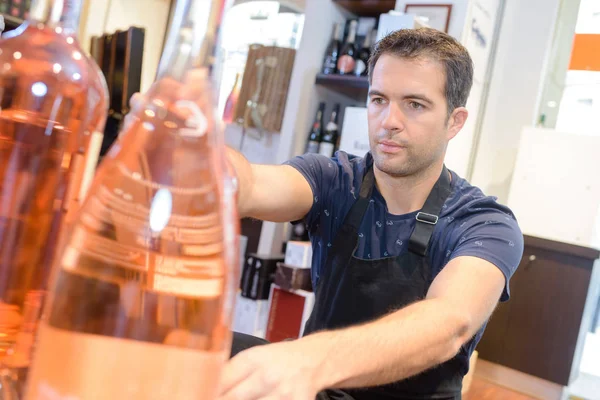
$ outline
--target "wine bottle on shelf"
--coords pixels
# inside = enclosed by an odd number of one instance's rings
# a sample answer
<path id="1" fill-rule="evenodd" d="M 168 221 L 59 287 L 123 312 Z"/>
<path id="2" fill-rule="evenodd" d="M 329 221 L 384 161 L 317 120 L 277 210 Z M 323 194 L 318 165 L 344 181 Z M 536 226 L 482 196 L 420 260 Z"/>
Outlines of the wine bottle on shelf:
<path id="1" fill-rule="evenodd" d="M 222 366 L 229 357 L 231 340 L 230 313 L 234 294 L 231 271 L 238 267 L 234 187 L 227 179 L 224 141 L 214 114 L 208 72 L 212 59 L 216 32 L 225 2 L 221 0 L 176 0 L 173 18 L 155 82 L 141 101 L 131 111 L 131 119 L 101 163 L 88 195 L 55 260 L 55 269 L 27 385 L 27 399 L 68 398 L 84 400 L 97 399 L 216 399 Z M 191 68 L 197 68 L 194 83 L 186 81 Z"/>
<path id="2" fill-rule="evenodd" d="M 366 34 L 361 50 L 360 48 L 356 59 L 356 63 L 354 73 L 357 76 L 368 76 L 368 64 L 371 53 L 371 47 L 373 43 L 374 35 L 378 31 L 374 30 Z"/>
<path id="3" fill-rule="evenodd" d="M 328 157 L 332 157 L 336 148 L 338 140 L 338 117 L 340 108 L 340 104 L 336 103 L 331 114 L 330 120 L 326 126 L 323 136 L 319 146 L 319 153 Z"/>
<path id="4" fill-rule="evenodd" d="M 340 53 L 337 65 L 338 73 L 343 75 L 346 74 L 351 74 L 354 72 L 356 61 L 355 62 L 356 52 L 356 47 L 355 43 L 358 23 L 355 19 L 350 22 L 348 37 Z"/>
<path id="5" fill-rule="evenodd" d="M 316 116 L 309 134 L 306 150 L 306 153 L 319 153 L 319 146 L 322 139 L 323 131 L 323 119 L 325 108 L 325 103 L 321 102 L 317 111 Z"/>
<path id="6" fill-rule="evenodd" d="M 234 118 L 237 104 L 241 88 L 241 78 L 240 73 L 236 73 L 235 81 L 232 89 L 229 95 L 226 100 L 223 115 L 223 122 L 230 124 L 234 122 Z"/>
<path id="7" fill-rule="evenodd" d="M 10 398 L 20 398 L 35 339 L 56 246 L 63 234 L 66 220 L 74 215 L 86 193 L 96 168 L 108 109 L 108 93 L 105 80 L 99 68 L 86 54 L 76 39 L 82 0 L 36 0 L 33 5 L 29 19 L 19 28 L 4 34 L 0 42 L 0 106 L 0 229 L 0 356 L 1 374 L 8 379 L 1 382 L 0 397 L 6 398 L 6 389 L 13 392 Z"/>
<path id="8" fill-rule="evenodd" d="M 334 26 L 331 40 L 326 52 L 325 59 L 323 65 L 322 74 L 333 74 L 337 73 L 337 63 L 341 45 L 340 38 L 342 25 L 340 23 L 336 23 Z"/>
<path id="9" fill-rule="evenodd" d="M 290 241 L 309 241 L 310 239 L 308 231 L 308 227 L 307 227 L 305 222 L 303 221 L 297 221 L 292 223 L 292 228 L 290 237 Z"/>

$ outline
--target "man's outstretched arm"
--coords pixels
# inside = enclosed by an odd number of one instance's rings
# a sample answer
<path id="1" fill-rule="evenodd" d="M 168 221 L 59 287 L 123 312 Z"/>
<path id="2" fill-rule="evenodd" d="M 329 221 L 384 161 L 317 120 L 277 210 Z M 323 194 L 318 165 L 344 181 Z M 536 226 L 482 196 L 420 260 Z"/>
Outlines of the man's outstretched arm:
<path id="1" fill-rule="evenodd" d="M 477 257 L 458 257 L 450 262 L 435 279 L 425 299 L 372 322 L 344 329 L 313 334 L 293 342 L 278 343 L 245 351 L 234 358 L 226 368 L 223 382 L 222 399 L 233 399 L 244 400 L 270 398 L 302 399 L 313 398 L 318 391 L 329 388 L 349 388 L 375 386 L 401 380 L 419 373 L 455 357 L 462 345 L 472 338 L 495 308 L 505 283 L 504 274 L 494 265 Z"/>

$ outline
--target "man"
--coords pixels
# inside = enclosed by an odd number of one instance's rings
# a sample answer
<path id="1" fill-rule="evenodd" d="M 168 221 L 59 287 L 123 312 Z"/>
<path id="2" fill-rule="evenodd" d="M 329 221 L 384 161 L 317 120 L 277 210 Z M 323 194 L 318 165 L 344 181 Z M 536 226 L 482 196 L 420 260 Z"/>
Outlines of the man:
<path id="1" fill-rule="evenodd" d="M 498 300 L 509 299 L 509 281 L 522 257 L 523 237 L 511 212 L 443 166 L 447 143 L 459 133 L 469 115 L 465 107 L 472 83 L 473 67 L 468 51 L 447 34 L 431 29 L 395 31 L 376 44 L 369 65 L 368 116 L 370 151 L 364 159 L 339 151 L 333 159 L 311 154 L 297 157 L 282 166 L 252 165 L 240 154 L 230 149 L 228 159 L 238 181 L 238 206 L 240 215 L 278 222 L 306 220 L 313 245 L 312 276 L 316 302 L 302 339 L 246 349 L 247 344 L 234 341 L 233 352 L 238 354 L 224 367 L 221 400 L 334 399 L 458 399 L 470 357 Z M 207 103 L 203 86 L 207 71 L 192 70 L 179 98 L 194 98 L 202 109 Z"/>
<path id="2" fill-rule="evenodd" d="M 303 339 L 250 348 L 233 357 L 225 369 L 221 399 L 229 400 L 330 398 L 379 399 L 459 399 L 463 377 L 468 369 L 468 361 L 498 300 L 509 298 L 508 282 L 519 263 L 523 248 L 523 237 L 511 212 L 443 166 L 448 142 L 459 133 L 469 115 L 465 107 L 472 83 L 473 65 L 467 50 L 449 36 L 433 29 L 395 31 L 377 43 L 370 61 L 370 91 L 367 99 L 370 151 L 363 159 L 340 151 L 333 159 L 307 154 L 279 166 L 250 165 L 242 156 L 232 151 L 229 158 L 239 181 L 239 208 L 241 215 L 280 222 L 304 219 L 308 225 L 314 250 L 312 273 L 316 302 Z"/>

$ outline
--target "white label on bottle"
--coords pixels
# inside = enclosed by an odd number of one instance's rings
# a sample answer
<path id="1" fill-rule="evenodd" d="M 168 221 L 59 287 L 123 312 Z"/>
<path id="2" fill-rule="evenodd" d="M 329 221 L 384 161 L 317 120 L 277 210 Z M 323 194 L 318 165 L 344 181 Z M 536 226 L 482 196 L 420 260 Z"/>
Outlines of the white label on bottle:
<path id="1" fill-rule="evenodd" d="M 339 58 L 338 63 L 338 68 L 339 72 L 343 74 L 347 74 L 352 73 L 355 67 L 355 60 L 352 56 L 348 55 L 344 55 Z"/>
<path id="2" fill-rule="evenodd" d="M 355 71 L 355 75 L 360 76 L 366 71 L 367 67 L 364 61 L 359 59 L 356 62 Z"/>
<path id="3" fill-rule="evenodd" d="M 309 141 L 307 148 L 307 153 L 318 153 L 319 147 L 319 143 L 315 141 Z"/>
<path id="4" fill-rule="evenodd" d="M 180 100 L 175 103 L 175 107 L 186 109 L 192 114 L 185 122 L 186 124 L 186 128 L 182 128 L 178 131 L 182 136 L 195 137 L 201 137 L 205 135 L 207 131 L 208 125 L 208 120 L 202 112 L 198 105 L 195 102 L 187 100 Z"/>
<path id="5" fill-rule="evenodd" d="M 332 143 L 322 142 L 320 145 L 319 150 L 319 154 L 323 155 L 327 157 L 332 157 L 333 155 L 334 150 L 334 146 Z"/>

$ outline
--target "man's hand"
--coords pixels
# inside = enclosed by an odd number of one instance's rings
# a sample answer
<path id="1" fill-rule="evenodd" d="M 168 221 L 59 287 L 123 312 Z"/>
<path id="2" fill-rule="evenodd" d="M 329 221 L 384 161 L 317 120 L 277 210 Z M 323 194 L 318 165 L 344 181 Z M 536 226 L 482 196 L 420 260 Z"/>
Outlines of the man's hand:
<path id="1" fill-rule="evenodd" d="M 242 352 L 228 362 L 223 371 L 221 391 L 219 400 L 257 400 L 261 399 L 276 400 L 282 399 L 289 400 L 313 400 L 319 391 L 325 388 L 320 386 L 321 380 L 319 376 L 320 370 L 319 366 L 324 360 L 325 354 L 316 354 L 317 348 L 312 348 L 306 339 L 300 339 L 295 341 L 270 344 L 249 349 Z"/>

